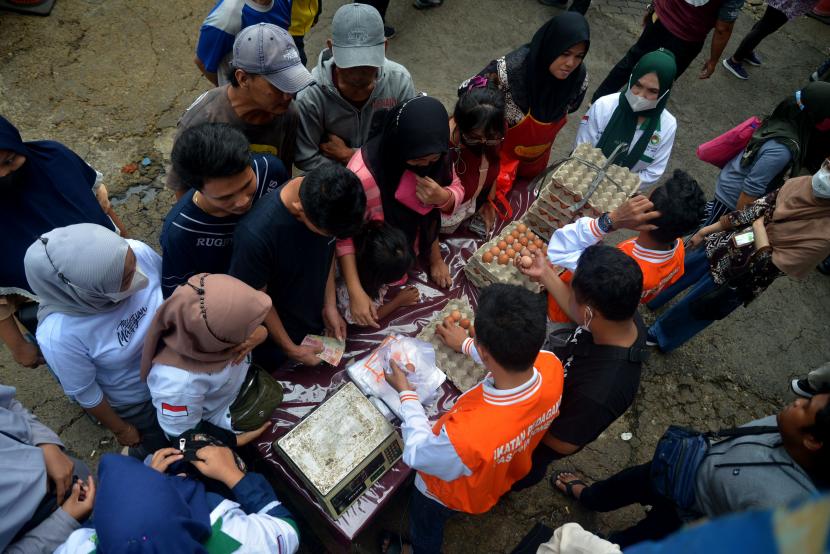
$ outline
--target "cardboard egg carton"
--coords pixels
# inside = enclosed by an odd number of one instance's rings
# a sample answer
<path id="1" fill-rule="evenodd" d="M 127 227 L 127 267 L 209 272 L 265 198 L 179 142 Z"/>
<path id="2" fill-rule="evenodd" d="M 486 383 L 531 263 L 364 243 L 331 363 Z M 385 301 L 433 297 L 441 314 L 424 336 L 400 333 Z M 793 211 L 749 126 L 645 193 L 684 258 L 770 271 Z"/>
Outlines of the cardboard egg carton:
<path id="1" fill-rule="evenodd" d="M 507 242 L 507 237 L 522 224 L 527 225 L 526 223 L 516 221 L 511 223 L 504 228 L 500 234 L 482 245 L 466 262 L 465 271 L 470 282 L 480 289 L 495 283 L 512 284 L 522 286 L 534 292 L 540 292 L 541 286 L 537 283 L 532 281 L 515 267 L 512 258 L 508 260 L 506 264 L 499 264 L 496 256 L 489 262 L 484 262 L 484 255 L 503 241 Z M 521 245 L 516 252 L 521 251 Z M 544 237 L 540 237 L 544 242 Z M 529 227 L 528 231 L 532 231 Z"/>
<path id="2" fill-rule="evenodd" d="M 640 182 L 639 176 L 624 167 L 609 164 L 601 150 L 584 143 L 577 147 L 570 158 L 558 167 L 545 181 L 541 187 L 538 198 L 529 208 L 526 217 L 528 222 L 532 222 L 531 228 L 547 241 L 556 229 L 583 216 L 596 217 L 605 212 L 613 211 L 639 189 Z M 591 193 L 590 188 L 601 167 L 605 169 L 605 176 Z M 587 201 L 577 209 L 580 204 L 587 195 Z"/>
<path id="3" fill-rule="evenodd" d="M 483 365 L 478 365 L 468 356 L 457 352 L 446 346 L 436 334 L 436 327 L 454 311 L 458 310 L 462 315 L 462 319 L 468 319 L 473 322 L 474 312 L 467 298 L 463 297 L 458 300 L 451 300 L 442 311 L 436 313 L 430 321 L 417 336 L 418 339 L 431 343 L 435 349 L 436 357 L 436 366 L 445 372 L 447 376 L 460 391 L 465 392 L 474 386 L 484 378 L 486 371 Z"/>

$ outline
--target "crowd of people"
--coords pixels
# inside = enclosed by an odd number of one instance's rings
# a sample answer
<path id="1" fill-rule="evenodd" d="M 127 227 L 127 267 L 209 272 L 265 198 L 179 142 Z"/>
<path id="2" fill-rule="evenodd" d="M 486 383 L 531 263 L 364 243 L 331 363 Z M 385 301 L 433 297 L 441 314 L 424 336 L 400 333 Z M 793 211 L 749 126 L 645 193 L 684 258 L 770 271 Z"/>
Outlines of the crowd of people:
<path id="1" fill-rule="evenodd" d="M 83 462 L 68 455 L 60 439 L 17 401 L 13 387 L 0 386 L 0 549 L 9 552 L 294 552 L 300 545 L 298 520 L 278 499 L 265 477 L 249 470 L 234 450 L 256 440 L 271 424 L 239 408 L 251 381 L 279 398 L 282 390 L 267 371 L 289 364 L 317 367 L 321 348 L 303 340 L 321 332 L 344 342 L 353 328 L 384 328 L 392 314 L 422 301 L 409 273 L 420 266 L 438 290 L 455 287 L 440 241 L 460 229 L 484 238 L 516 216 L 509 200 L 518 184 L 538 177 L 548 166 L 554 141 L 573 113 L 582 113 L 574 146 L 589 143 L 639 177 L 640 189 L 619 207 L 596 218 L 583 216 L 556 230 L 534 262 L 515 266 L 544 289 L 539 295 L 519 286 L 494 284 L 478 292 L 474 335 L 445 321 L 436 332 L 445 344 L 484 367 L 487 376 L 431 424 L 408 377 L 414 369 L 391 363 L 386 380 L 400 395 L 404 462 L 416 472 L 407 537 L 387 535 L 381 551 L 441 552 L 445 522 L 456 513 L 484 514 L 506 493 L 534 486 L 548 476 L 550 464 L 581 451 L 627 411 L 638 394 L 642 365 L 652 351 L 670 352 L 758 296 L 783 274 L 800 280 L 830 261 L 830 99 L 827 64 L 776 105 L 751 106 L 760 116 L 724 161 L 710 202 L 695 179 L 682 169 L 666 175 L 679 123 L 667 107 L 678 77 L 689 67 L 714 29 L 711 50 L 698 77 L 711 77 L 724 52 L 743 0 L 655 0 L 644 17 L 642 35 L 599 85 L 586 108 L 587 63 L 591 39 L 584 1 L 548 21 L 525 43 L 461 82 L 453 111 L 416 88 L 408 69 L 386 57 L 387 41 L 396 31 L 384 22 L 388 2 L 346 3 L 334 13 L 330 37 L 309 73 L 303 39 L 321 10 L 318 1 L 218 1 L 201 28 L 194 63 L 215 87 L 196 98 L 180 118 L 165 182 L 177 198 L 163 222 L 158 249 L 131 238 L 109 202 L 103 176 L 63 144 L 47 140 L 24 142 L 15 125 L 0 116 L 0 171 L 3 263 L 0 269 L 0 337 L 20 366 L 47 366 L 70 399 L 114 435 L 124 452 L 102 456 L 96 480 Z M 770 511 L 811 498 L 830 486 L 830 369 L 825 365 L 791 384 L 799 399 L 778 414 L 711 436 L 667 430 L 657 450 L 706 439 L 698 459 L 685 452 L 667 468 L 666 455 L 589 485 L 574 472 L 553 471 L 551 485 L 589 510 L 610 511 L 635 503 L 652 506 L 644 521 L 602 538 L 572 524 L 528 536 L 521 551 L 662 552 L 644 541 L 693 542 L 695 530 L 678 532 L 684 522 L 753 510 Z M 770 0 L 768 11 L 723 66 L 745 79 L 742 63 L 761 64 L 753 49 L 763 38 L 816 2 Z M 692 289 L 646 326 L 639 305 L 657 311 L 688 287 Z M 726 529 L 762 524 L 737 517 L 715 523 Z M 612 246 L 604 238 L 618 229 L 636 233 Z M 437 8 L 442 0 L 415 0 L 415 8 Z M 821 518 L 802 519 L 801 525 L 827 529 Z"/>

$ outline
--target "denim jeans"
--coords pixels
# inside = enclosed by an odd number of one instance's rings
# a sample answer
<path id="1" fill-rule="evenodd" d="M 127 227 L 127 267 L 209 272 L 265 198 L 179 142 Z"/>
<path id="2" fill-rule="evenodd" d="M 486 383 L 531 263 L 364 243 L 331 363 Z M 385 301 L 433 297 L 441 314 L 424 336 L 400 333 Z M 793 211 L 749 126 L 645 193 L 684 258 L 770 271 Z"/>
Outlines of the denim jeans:
<path id="1" fill-rule="evenodd" d="M 684 275 L 676 283 L 669 287 L 647 304 L 649 309 L 655 310 L 663 306 L 685 289 L 690 288 L 686 296 L 659 317 L 649 329 L 649 335 L 656 339 L 661 352 L 670 352 L 680 346 L 716 320 L 699 319 L 692 315 L 691 308 L 694 300 L 717 288 L 710 271 L 710 267 L 704 249 L 700 248 L 688 251 L 684 263 Z M 742 304 L 737 295 L 726 299 L 729 313 Z"/>
<path id="2" fill-rule="evenodd" d="M 579 501 L 587 509 L 599 512 L 613 511 L 632 504 L 648 505 L 652 506 L 646 517 L 633 526 L 609 535 L 608 539 L 623 548 L 648 540 L 658 540 L 680 528 L 682 523 L 672 503 L 654 490 L 650 476 L 651 462 L 625 469 L 609 478 L 595 483 L 582 490 Z"/>
<path id="3" fill-rule="evenodd" d="M 414 554 L 439 554 L 441 550 L 445 523 L 456 511 L 446 507 L 426 496 L 415 488 L 412 493 L 409 504 L 410 520 L 410 533 Z"/>

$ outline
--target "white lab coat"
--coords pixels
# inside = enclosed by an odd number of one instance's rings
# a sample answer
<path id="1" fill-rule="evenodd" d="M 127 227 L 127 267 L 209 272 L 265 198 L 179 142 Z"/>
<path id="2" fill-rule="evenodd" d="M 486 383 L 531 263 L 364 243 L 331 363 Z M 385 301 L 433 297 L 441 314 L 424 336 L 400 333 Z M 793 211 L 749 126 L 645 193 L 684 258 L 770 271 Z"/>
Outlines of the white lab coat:
<path id="1" fill-rule="evenodd" d="M 641 157 L 631 170 L 639 175 L 641 182 L 640 189 L 647 189 L 659 180 L 666 168 L 674 142 L 677 126 L 676 118 L 667 109 L 663 109 L 657 128 Z M 574 148 L 580 144 L 587 143 L 596 146 L 619 103 L 620 93 L 614 93 L 600 98 L 592 104 L 588 111 L 581 119 L 576 138 Z M 630 143 L 629 151 L 635 145 L 644 132 L 638 128 L 635 132 Z"/>

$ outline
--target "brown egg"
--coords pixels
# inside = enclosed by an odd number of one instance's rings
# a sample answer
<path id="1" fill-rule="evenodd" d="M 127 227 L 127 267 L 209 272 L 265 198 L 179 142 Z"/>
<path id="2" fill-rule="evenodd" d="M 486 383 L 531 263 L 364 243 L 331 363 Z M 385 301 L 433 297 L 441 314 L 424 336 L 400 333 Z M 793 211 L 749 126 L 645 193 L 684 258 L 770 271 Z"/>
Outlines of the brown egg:
<path id="1" fill-rule="evenodd" d="M 502 240 L 498 242 L 497 246 L 502 250 L 506 249 L 508 245 L 506 241 L 504 240 Z"/>
<path id="2" fill-rule="evenodd" d="M 514 249 L 512 248 L 508 248 L 505 253 L 508 257 L 508 258 L 512 259 L 515 257 L 516 253 Z"/>
<path id="3" fill-rule="evenodd" d="M 522 256 L 520 262 L 523 268 L 530 268 L 533 263 L 533 259 L 529 256 Z"/>
<path id="4" fill-rule="evenodd" d="M 506 237 L 506 241 L 507 245 L 512 245 L 516 240 L 516 238 L 511 234 Z"/>
<path id="5" fill-rule="evenodd" d="M 494 256 L 489 250 L 482 255 L 482 259 L 484 263 L 490 263 L 494 260 Z"/>
<path id="6" fill-rule="evenodd" d="M 511 232 L 511 234 L 514 238 L 518 238 L 519 236 L 519 231 L 515 229 Z"/>
<path id="7" fill-rule="evenodd" d="M 471 323 L 470 320 L 465 318 L 466 319 L 461 319 L 459 323 L 462 328 L 466 329 L 470 328 Z"/>
<path id="8" fill-rule="evenodd" d="M 524 233 L 528 230 L 527 226 L 523 223 L 520 223 L 517 227 L 517 229 L 520 233 Z"/>
<path id="9" fill-rule="evenodd" d="M 537 249 L 536 245 L 534 243 L 530 242 L 529 242 L 527 246 L 527 247 L 530 251 L 531 252 L 535 252 Z"/>
<path id="10" fill-rule="evenodd" d="M 506 253 L 503 253 L 499 255 L 498 259 L 498 263 L 501 265 L 505 265 L 509 262 L 509 258 Z"/>
<path id="11" fill-rule="evenodd" d="M 494 246 L 490 248 L 489 252 L 494 256 L 498 256 L 501 250 L 498 246 Z"/>
<path id="12" fill-rule="evenodd" d="M 519 240 L 520 244 L 523 246 L 527 246 L 529 241 L 528 241 L 527 237 L 521 237 Z"/>
<path id="13" fill-rule="evenodd" d="M 534 240 L 534 242 L 537 248 L 542 249 L 544 248 L 544 241 L 541 241 L 543 240 L 537 238 L 537 239 Z"/>
<path id="14" fill-rule="evenodd" d="M 531 254 L 531 253 L 528 247 L 524 247 L 523 249 L 522 247 L 521 254 L 523 256 L 530 256 Z"/>
<path id="15" fill-rule="evenodd" d="M 453 317 L 446 317 L 443 321 L 445 325 L 450 326 L 451 326 L 455 325 L 455 321 L 451 318 Z"/>
<path id="16" fill-rule="evenodd" d="M 454 320 L 452 321 L 457 322 L 462 319 L 462 315 L 460 311 L 458 310 L 454 310 L 450 313 L 450 317 Z"/>

